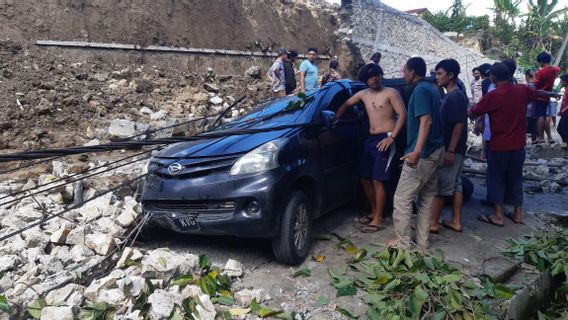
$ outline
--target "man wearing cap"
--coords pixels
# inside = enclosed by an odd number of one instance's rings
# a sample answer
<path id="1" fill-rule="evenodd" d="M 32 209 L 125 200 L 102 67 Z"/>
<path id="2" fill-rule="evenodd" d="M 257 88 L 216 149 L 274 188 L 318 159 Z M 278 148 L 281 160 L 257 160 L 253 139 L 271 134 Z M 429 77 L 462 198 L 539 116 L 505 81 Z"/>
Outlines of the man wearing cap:
<path id="1" fill-rule="evenodd" d="M 284 48 L 278 49 L 279 58 L 275 61 L 271 67 L 268 72 L 268 76 L 271 80 L 271 87 L 272 91 L 276 96 L 281 97 L 285 96 L 285 80 L 284 63 L 287 59 L 288 51 Z"/>

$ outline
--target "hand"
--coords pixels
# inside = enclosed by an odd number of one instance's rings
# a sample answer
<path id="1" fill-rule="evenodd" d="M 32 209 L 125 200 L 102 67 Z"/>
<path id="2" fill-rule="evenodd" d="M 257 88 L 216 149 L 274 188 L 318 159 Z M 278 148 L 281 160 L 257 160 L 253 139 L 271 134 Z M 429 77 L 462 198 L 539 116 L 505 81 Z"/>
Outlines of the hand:
<path id="1" fill-rule="evenodd" d="M 400 160 L 404 160 L 406 165 L 407 165 L 410 167 L 415 168 L 417 165 L 420 157 L 420 153 L 418 151 L 414 151 L 412 152 L 407 154 L 400 159 Z"/>
<path id="2" fill-rule="evenodd" d="M 448 167 L 453 165 L 455 161 L 455 153 L 451 152 L 446 152 L 444 162 L 444 166 L 448 166 Z"/>
<path id="3" fill-rule="evenodd" d="M 377 145 L 378 150 L 382 151 L 386 151 L 392 144 L 394 141 L 395 140 L 391 137 L 393 136 L 388 136 L 388 137 L 381 140 Z"/>

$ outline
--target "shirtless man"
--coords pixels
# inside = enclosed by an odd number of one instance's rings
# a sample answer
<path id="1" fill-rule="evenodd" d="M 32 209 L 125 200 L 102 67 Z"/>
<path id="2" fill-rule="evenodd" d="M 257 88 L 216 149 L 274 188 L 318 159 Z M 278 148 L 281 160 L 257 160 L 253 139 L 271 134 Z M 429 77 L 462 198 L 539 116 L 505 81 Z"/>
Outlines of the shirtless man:
<path id="1" fill-rule="evenodd" d="M 406 120 L 406 112 L 402 99 L 396 90 L 382 86 L 381 82 L 383 75 L 382 69 L 376 63 L 364 67 L 361 71 L 359 79 L 367 84 L 369 88 L 357 93 L 340 106 L 337 112 L 338 120 L 350 107 L 363 102 L 368 115 L 370 128 L 370 135 L 365 143 L 361 161 L 361 175 L 363 188 L 372 208 L 371 215 L 362 217 L 360 222 L 368 224 L 361 231 L 367 233 L 379 231 L 384 228 L 382 224 L 383 212 L 385 201 L 385 188 L 383 184 L 391 179 L 390 174 L 390 166 L 395 154 L 394 140 L 403 127 Z"/>

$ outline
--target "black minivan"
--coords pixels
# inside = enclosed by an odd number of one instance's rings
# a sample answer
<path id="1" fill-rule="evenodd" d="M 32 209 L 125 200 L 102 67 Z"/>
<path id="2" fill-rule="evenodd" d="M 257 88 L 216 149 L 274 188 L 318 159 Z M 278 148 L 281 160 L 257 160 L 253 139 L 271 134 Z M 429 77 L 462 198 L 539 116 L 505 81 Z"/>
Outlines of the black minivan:
<path id="1" fill-rule="evenodd" d="M 290 96 L 263 103 L 248 114 L 200 135 L 200 139 L 171 145 L 155 154 L 148 162 L 148 173 L 138 194 L 144 213 L 149 215 L 148 229 L 155 225 L 181 233 L 261 238 L 270 238 L 277 261 L 288 264 L 298 264 L 308 256 L 313 220 L 353 200 L 358 193 L 359 179 L 359 159 L 364 139 L 368 136 L 369 127 L 366 112 L 362 105 L 353 106 L 338 123 L 334 114 L 339 106 L 357 92 L 367 87 L 360 81 L 340 80 L 326 84 L 323 88 L 306 95 Z M 406 101 L 410 93 L 403 79 L 384 79 L 382 85 L 397 89 Z M 392 182 L 387 185 L 387 206 L 392 199 L 400 171 L 396 164 Z M 473 192 L 473 184 L 463 176 L 464 201 L 468 200 Z M 402 156 L 406 137 L 404 129 L 397 139 L 397 154 Z"/>

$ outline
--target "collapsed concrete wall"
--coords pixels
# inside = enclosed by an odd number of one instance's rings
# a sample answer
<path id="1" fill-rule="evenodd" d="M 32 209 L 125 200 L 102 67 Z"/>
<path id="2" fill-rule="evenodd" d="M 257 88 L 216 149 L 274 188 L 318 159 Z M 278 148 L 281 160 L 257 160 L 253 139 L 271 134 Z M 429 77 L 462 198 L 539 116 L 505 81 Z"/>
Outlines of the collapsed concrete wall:
<path id="1" fill-rule="evenodd" d="M 475 66 L 488 61 L 484 56 L 469 49 L 463 48 L 445 36 L 425 21 L 394 9 L 376 1 L 361 0 L 363 1 L 353 1 L 352 5 L 343 8 L 349 12 L 343 15 L 349 17 L 336 33 L 345 42 L 361 55 L 355 59 L 368 59 L 375 52 L 380 52 L 382 56 L 381 64 L 385 72 L 385 76 L 389 78 L 400 77 L 403 64 L 409 58 L 414 55 L 422 56 L 426 61 L 429 68 L 433 68 L 438 61 L 447 58 L 454 58 L 460 62 L 462 70 L 461 78 L 468 84 L 470 80 L 470 70 Z"/>

